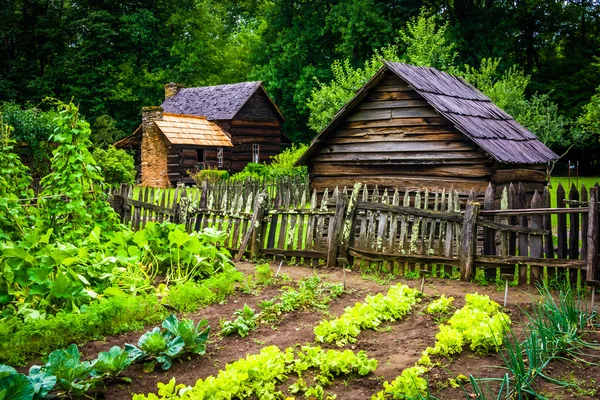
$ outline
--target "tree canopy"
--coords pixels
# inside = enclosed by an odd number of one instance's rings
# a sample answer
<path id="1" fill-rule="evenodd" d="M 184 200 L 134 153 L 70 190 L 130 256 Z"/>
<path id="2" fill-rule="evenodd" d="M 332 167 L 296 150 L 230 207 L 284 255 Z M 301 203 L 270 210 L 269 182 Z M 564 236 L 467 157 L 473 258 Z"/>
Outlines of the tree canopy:
<path id="1" fill-rule="evenodd" d="M 88 121 L 101 132 L 101 138 L 92 140 L 102 146 L 111 140 L 132 132 L 139 123 L 140 107 L 162 102 L 164 84 L 173 81 L 190 87 L 261 79 L 286 118 L 284 131 L 296 141 L 307 141 L 332 117 L 331 111 L 350 96 L 378 66 L 377 60 L 383 56 L 461 73 L 523 123 L 538 130 L 547 143 L 560 147 L 579 140 L 597 137 L 600 71 L 596 57 L 600 56 L 600 2 L 595 0 L 573 1 L 541 0 L 507 1 L 333 0 L 314 1 L 302 0 L 211 0 L 89 1 L 51 2 L 39 0 L 4 0 L 0 12 L 0 101 L 38 104 L 46 95 L 77 103 Z M 331 91 L 322 101 L 315 97 L 315 92 Z M 516 85 L 509 91 L 504 84 Z"/>

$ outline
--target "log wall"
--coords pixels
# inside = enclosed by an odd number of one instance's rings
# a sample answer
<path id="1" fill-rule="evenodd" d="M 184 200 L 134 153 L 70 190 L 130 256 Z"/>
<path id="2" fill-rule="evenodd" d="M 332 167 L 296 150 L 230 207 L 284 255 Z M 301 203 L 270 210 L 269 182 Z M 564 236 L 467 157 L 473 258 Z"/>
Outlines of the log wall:
<path id="1" fill-rule="evenodd" d="M 198 163 L 203 163 L 206 168 L 218 168 L 217 151 L 217 147 L 208 147 L 188 145 L 172 145 L 167 148 L 167 168 L 169 179 L 172 184 L 179 182 L 191 183 L 193 182 L 186 172 L 195 170 Z M 231 165 L 232 152 L 231 147 L 223 147 L 223 165 L 220 169 L 226 170 L 230 169 Z M 196 155 L 198 149 L 203 150 L 204 160 L 199 160 Z"/>
<path id="2" fill-rule="evenodd" d="M 281 120 L 273 105 L 266 95 L 262 90 L 258 90 L 239 111 L 233 120 L 221 121 L 215 121 L 223 130 L 229 134 L 233 145 L 230 172 L 235 173 L 243 170 L 246 165 L 252 161 L 252 144 L 259 144 L 259 163 L 269 162 L 272 156 L 279 154 L 281 150 Z"/>
<path id="3" fill-rule="evenodd" d="M 373 185 L 377 184 L 381 188 L 402 188 L 407 189 L 428 187 L 432 189 L 442 186 L 451 186 L 459 192 L 467 194 L 471 188 L 484 192 L 492 172 L 493 162 L 479 149 L 404 82 L 395 75 L 387 75 L 373 88 L 351 114 L 344 118 L 321 146 L 309 160 L 309 170 L 312 175 L 312 187 L 320 191 L 337 185 L 350 186 L 357 182 Z"/>
<path id="4" fill-rule="evenodd" d="M 501 188 L 509 182 L 521 181 L 530 198 L 535 190 L 542 191 L 546 181 L 546 166 L 503 165 L 496 162 L 457 129 L 396 75 L 388 73 L 365 96 L 349 115 L 342 119 L 307 161 L 312 180 L 312 188 L 320 191 L 337 186 L 351 186 L 357 182 L 392 189 L 398 188 L 407 189 L 428 188 L 432 190 L 452 187 L 464 198 L 472 188 L 481 198 L 489 182 L 499 189 L 496 198 L 500 198 Z"/>

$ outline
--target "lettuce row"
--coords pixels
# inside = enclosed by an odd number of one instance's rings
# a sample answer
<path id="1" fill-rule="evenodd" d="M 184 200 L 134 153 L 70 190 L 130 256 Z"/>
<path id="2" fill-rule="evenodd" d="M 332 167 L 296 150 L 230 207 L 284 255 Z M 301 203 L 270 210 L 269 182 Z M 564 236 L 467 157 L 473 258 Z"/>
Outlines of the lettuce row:
<path id="1" fill-rule="evenodd" d="M 380 293 L 374 296 L 367 296 L 364 303 L 356 303 L 355 306 L 346 308 L 343 315 L 336 319 L 323 321 L 313 330 L 316 336 L 316 340 L 320 342 L 333 343 L 341 347 L 348 343 L 355 343 L 357 337 L 362 330 L 369 329 L 377 329 L 380 324 L 385 321 L 393 321 L 400 320 L 404 316 L 410 312 L 412 307 L 418 300 L 419 291 L 402 284 L 398 284 L 390 288 L 386 296 Z"/>
<path id="2" fill-rule="evenodd" d="M 215 376 L 210 376 L 205 379 L 199 379 L 193 387 L 182 385 L 177 385 L 174 378 L 167 384 L 158 383 L 158 393 L 145 395 L 137 394 L 133 396 L 133 400 L 154 400 L 177 399 L 198 400 L 220 398 L 225 399 L 257 397 L 263 399 L 274 399 L 285 398 L 286 396 L 276 387 L 288 379 L 288 375 L 295 373 L 298 377 L 296 384 L 290 386 L 290 392 L 295 393 L 302 391 L 306 393 L 323 392 L 323 386 L 329 385 L 336 376 L 364 376 L 377 369 L 377 360 L 368 358 L 363 351 L 356 353 L 350 351 L 324 350 L 317 346 L 304 346 L 296 353 L 293 348 L 288 348 L 283 351 L 276 346 L 269 346 L 262 349 L 260 353 L 251 355 L 229 364 Z M 302 377 L 303 373 L 310 369 L 315 369 L 315 386 L 308 386 Z"/>
<path id="3" fill-rule="evenodd" d="M 373 396 L 371 400 L 396 399 L 404 399 L 427 398 L 428 383 L 422 376 L 434 365 L 430 359 L 430 355 L 448 356 L 462 352 L 463 346 L 469 345 L 471 350 L 479 354 L 485 354 L 491 351 L 499 352 L 504 333 L 511 323 L 510 317 L 504 313 L 500 312 L 500 306 L 486 295 L 466 294 L 466 306 L 456 311 L 446 324 L 440 325 L 434 347 L 429 347 L 423 351 L 422 356 L 415 366 L 406 369 L 392 383 L 384 382 L 384 389 Z"/>

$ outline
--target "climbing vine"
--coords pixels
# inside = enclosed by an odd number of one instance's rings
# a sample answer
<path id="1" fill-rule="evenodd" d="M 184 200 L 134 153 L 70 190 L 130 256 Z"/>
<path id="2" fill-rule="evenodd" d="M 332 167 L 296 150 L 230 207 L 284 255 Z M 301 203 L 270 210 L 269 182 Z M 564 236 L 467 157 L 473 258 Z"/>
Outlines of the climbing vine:
<path id="1" fill-rule="evenodd" d="M 112 229 L 118 223 L 118 219 L 107 200 L 107 195 L 102 191 L 103 181 L 100 170 L 88 149 L 90 145 L 89 137 L 91 132 L 89 124 L 80 117 L 78 109 L 72 102 L 67 104 L 56 100 L 50 100 L 58 108 L 58 115 L 55 121 L 56 127 L 51 139 L 56 145 L 51 162 L 51 173 L 42 179 L 41 184 L 43 189 L 39 196 L 37 220 L 38 226 L 42 231 L 53 228 L 53 233 L 60 237 L 76 237 L 80 238 L 89 233 L 96 225 L 104 229 Z"/>
<path id="2" fill-rule="evenodd" d="M 32 197 L 31 183 L 31 179 L 29 175 L 29 169 L 21 163 L 19 156 L 14 151 L 15 141 L 11 139 L 11 134 L 12 128 L 3 122 L 2 115 L 0 115 L 0 240 L 4 240 L 17 239 L 23 235 L 25 226 L 28 224 L 27 215 L 22 204 L 22 200 Z"/>

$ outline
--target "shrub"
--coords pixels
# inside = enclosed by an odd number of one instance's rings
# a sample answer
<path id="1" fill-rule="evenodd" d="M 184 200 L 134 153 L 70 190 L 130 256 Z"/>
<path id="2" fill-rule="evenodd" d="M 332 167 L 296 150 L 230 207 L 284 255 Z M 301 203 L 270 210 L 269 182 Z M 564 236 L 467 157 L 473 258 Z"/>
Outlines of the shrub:
<path id="1" fill-rule="evenodd" d="M 18 148 L 19 155 L 24 159 L 31 168 L 32 175 L 38 177 L 46 175 L 50 170 L 50 163 L 52 147 L 50 140 L 56 126 L 54 120 L 57 116 L 56 110 L 43 111 L 36 107 L 28 104 L 25 108 L 13 102 L 7 103 L 0 105 L 0 112 L 3 116 L 4 122 L 14 128 L 13 137 L 16 142 L 26 144 Z"/>
<path id="2" fill-rule="evenodd" d="M 296 163 L 308 148 L 308 146 L 303 144 L 293 144 L 292 146 L 284 150 L 279 154 L 271 157 L 272 160 L 270 164 L 261 164 L 251 163 L 247 164 L 244 170 L 232 176 L 235 179 L 258 178 L 293 176 L 304 176 L 308 174 L 306 166 L 295 166 Z"/>
<path id="3" fill-rule="evenodd" d="M 195 182 L 199 186 L 205 181 L 212 183 L 218 182 L 229 178 L 229 174 L 227 171 L 223 170 L 209 168 L 193 172 L 190 172 L 190 176 Z"/>
<path id="4" fill-rule="evenodd" d="M 100 168 L 103 175 L 105 183 L 112 186 L 116 186 L 122 183 L 133 183 L 136 175 L 134 158 L 125 151 L 120 149 L 117 149 L 111 145 L 105 150 L 100 148 L 96 148 L 93 153 L 93 157 L 97 164 Z"/>

